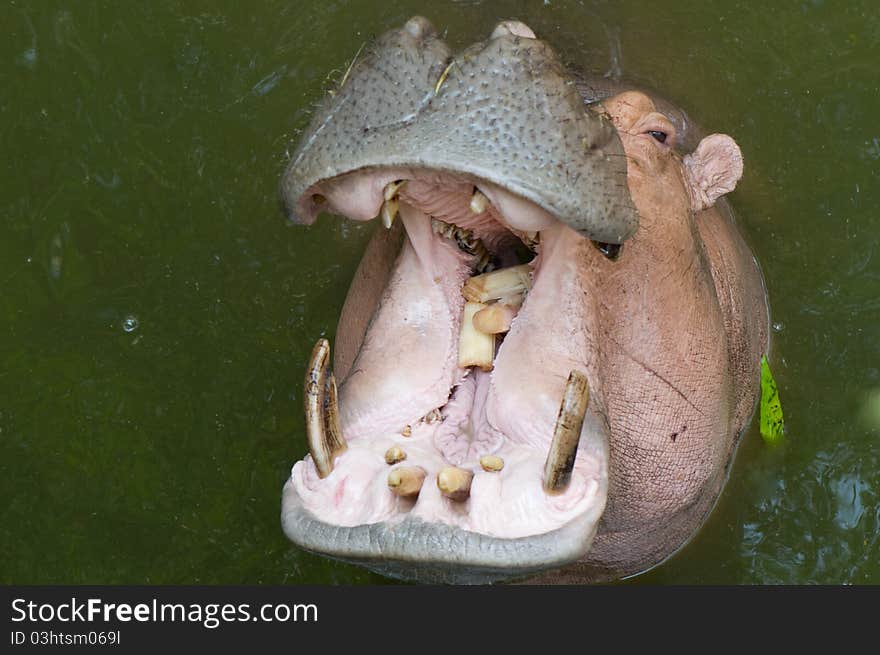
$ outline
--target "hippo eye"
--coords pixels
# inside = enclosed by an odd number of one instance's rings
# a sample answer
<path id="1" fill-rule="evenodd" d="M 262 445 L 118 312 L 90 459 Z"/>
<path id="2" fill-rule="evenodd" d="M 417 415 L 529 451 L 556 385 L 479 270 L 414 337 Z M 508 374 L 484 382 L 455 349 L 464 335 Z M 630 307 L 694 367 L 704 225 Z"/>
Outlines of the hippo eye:
<path id="1" fill-rule="evenodd" d="M 668 135 L 664 132 L 656 130 L 652 130 L 647 133 L 651 136 L 656 140 L 661 143 L 665 143 Z"/>
<path id="2" fill-rule="evenodd" d="M 592 243 L 606 258 L 612 261 L 616 261 L 620 254 L 622 248 L 622 244 L 616 244 L 604 243 L 593 240 Z"/>

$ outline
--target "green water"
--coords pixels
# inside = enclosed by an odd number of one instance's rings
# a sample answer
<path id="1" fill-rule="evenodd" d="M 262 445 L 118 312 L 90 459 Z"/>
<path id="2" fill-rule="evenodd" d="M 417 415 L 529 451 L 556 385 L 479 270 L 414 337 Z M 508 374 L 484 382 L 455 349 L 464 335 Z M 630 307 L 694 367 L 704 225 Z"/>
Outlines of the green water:
<path id="1" fill-rule="evenodd" d="M 675 557 L 635 582 L 662 583 L 880 583 L 880 218 L 880 74 L 880 15 L 873 0 L 854 2 L 632 2 L 262 2 L 44 2 L 4 2 L 0 8 L 0 145 L 0 555 L 0 583 L 323 583 L 384 581 L 362 570 L 303 553 L 286 542 L 279 525 L 280 490 L 293 461 L 305 453 L 300 391 L 304 362 L 316 337 L 331 334 L 370 228 L 323 217 L 313 228 L 288 228 L 280 213 L 275 189 L 289 149 L 330 77 L 337 78 L 363 42 L 416 13 L 426 13 L 456 47 L 484 38 L 499 18 L 518 16 L 571 60 L 603 72 L 617 65 L 631 78 L 663 90 L 712 130 L 734 134 L 746 157 L 746 175 L 732 198 L 766 275 L 775 329 L 772 360 L 789 428 L 783 446 L 768 449 L 753 428 L 743 441 L 722 500 L 703 531 Z"/>

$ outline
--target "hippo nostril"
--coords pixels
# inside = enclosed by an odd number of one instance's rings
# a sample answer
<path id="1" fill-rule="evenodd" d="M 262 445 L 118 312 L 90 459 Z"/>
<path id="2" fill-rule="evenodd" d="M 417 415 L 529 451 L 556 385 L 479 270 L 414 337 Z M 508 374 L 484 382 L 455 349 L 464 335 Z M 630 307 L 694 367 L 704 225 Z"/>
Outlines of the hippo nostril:
<path id="1" fill-rule="evenodd" d="M 426 37 L 436 35 L 436 30 L 432 24 L 428 19 L 421 16 L 414 16 L 405 23 L 403 29 L 416 39 L 422 39 Z"/>
<path id="2" fill-rule="evenodd" d="M 526 25 L 519 21 L 510 20 L 503 21 L 497 25 L 491 34 L 490 39 L 494 39 L 505 36 L 510 35 L 533 39 L 537 38 L 534 32 Z"/>

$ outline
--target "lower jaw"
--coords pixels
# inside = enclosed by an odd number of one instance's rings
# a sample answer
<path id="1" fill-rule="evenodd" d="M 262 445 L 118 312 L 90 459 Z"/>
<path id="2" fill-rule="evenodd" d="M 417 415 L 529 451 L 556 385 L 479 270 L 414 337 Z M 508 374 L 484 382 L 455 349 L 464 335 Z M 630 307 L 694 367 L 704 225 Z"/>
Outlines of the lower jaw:
<path id="1" fill-rule="evenodd" d="M 552 531 L 579 517 L 604 508 L 606 489 L 607 456 L 601 440 L 589 435 L 581 449 L 562 489 L 548 492 L 545 479 L 547 455 L 527 446 L 505 442 L 491 457 L 503 463 L 500 471 L 482 463 L 489 458 L 467 459 L 453 468 L 435 444 L 435 436 L 442 423 L 424 423 L 414 427 L 408 437 L 395 433 L 372 438 L 348 441 L 347 450 L 335 458 L 333 470 L 322 479 L 309 458 L 295 464 L 291 473 L 290 485 L 305 508 L 322 521 L 343 528 L 380 523 L 394 525 L 409 519 L 441 524 L 499 539 L 531 537 Z M 419 488 L 414 494 L 400 495 L 390 488 L 388 481 L 393 471 L 416 468 L 423 472 Z M 444 487 L 443 473 L 450 470 L 463 471 L 470 475 L 464 497 L 450 495 Z M 406 458 L 389 464 L 387 455 L 393 448 Z"/>
<path id="2" fill-rule="evenodd" d="M 409 422 L 404 430 L 380 431 L 358 438 L 349 438 L 348 450 L 334 460 L 331 474 L 321 478 L 309 458 L 297 464 L 285 489 L 283 519 L 288 537 L 305 548 L 363 564 L 388 575 L 412 578 L 413 567 L 419 568 L 418 578 L 439 581 L 488 581 L 528 574 L 567 563 L 583 555 L 589 547 L 604 506 L 607 489 L 607 458 L 603 434 L 595 435 L 577 456 L 565 489 L 548 494 L 543 482 L 550 430 L 533 440 L 495 431 L 500 438 L 496 445 L 480 445 L 458 433 L 442 435 L 445 423 Z M 383 455 L 395 447 L 407 452 L 407 461 L 426 471 L 425 479 L 416 497 L 401 497 L 388 490 L 388 466 Z M 473 476 L 465 501 L 444 496 L 439 489 L 439 471 L 451 464 L 470 470 Z M 480 470 L 478 456 L 488 451 L 505 462 L 503 471 Z M 594 411 L 587 422 L 587 431 L 602 433 L 604 423 Z M 434 264 L 423 243 L 418 254 L 425 268 Z M 463 369 L 450 376 L 460 383 Z M 456 300 L 449 301 L 457 311 Z"/>
<path id="3" fill-rule="evenodd" d="M 398 521 L 362 524 L 346 527 L 324 521 L 305 506 L 292 479 L 285 484 L 282 505 L 282 526 L 287 537 L 305 550 L 365 567 L 385 576 L 424 583 L 465 584 L 482 584 L 519 579 L 543 571 L 556 569 L 583 557 L 592 544 L 605 501 L 555 529 L 539 535 L 516 538 L 498 538 L 439 522 L 429 522 L 410 515 Z"/>

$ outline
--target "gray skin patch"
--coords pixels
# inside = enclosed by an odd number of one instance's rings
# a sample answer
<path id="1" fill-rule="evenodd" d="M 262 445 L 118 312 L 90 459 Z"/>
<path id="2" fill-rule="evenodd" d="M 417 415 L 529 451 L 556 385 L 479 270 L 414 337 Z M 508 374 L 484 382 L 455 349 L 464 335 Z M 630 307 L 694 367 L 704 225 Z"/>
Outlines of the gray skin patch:
<path id="1" fill-rule="evenodd" d="M 581 515 L 555 530 L 535 536 L 510 539 L 496 538 L 438 523 L 429 523 L 409 517 L 396 524 L 377 523 L 346 527 L 337 526 L 321 521 L 304 507 L 292 484 L 289 480 L 283 492 L 282 525 L 288 538 L 304 549 L 361 566 L 390 577 L 428 583 L 463 584 L 484 584 L 520 578 L 540 572 L 554 569 L 582 557 L 592 543 L 597 528 L 597 516 L 590 512 Z"/>
<path id="2" fill-rule="evenodd" d="M 355 63 L 340 89 L 326 99 L 303 136 L 283 176 L 280 189 L 292 221 L 310 225 L 321 210 L 310 190 L 320 183 L 356 170 L 380 167 L 409 167 L 451 171 L 491 182 L 535 203 L 585 236 L 604 243 L 622 243 L 638 228 L 638 216 L 628 191 L 626 160 L 620 140 L 611 121 L 586 109 L 574 81 L 550 46 L 542 41 L 507 34 L 474 45 L 454 57 L 426 20 L 417 16 L 400 29 L 386 33 Z"/>

